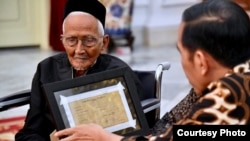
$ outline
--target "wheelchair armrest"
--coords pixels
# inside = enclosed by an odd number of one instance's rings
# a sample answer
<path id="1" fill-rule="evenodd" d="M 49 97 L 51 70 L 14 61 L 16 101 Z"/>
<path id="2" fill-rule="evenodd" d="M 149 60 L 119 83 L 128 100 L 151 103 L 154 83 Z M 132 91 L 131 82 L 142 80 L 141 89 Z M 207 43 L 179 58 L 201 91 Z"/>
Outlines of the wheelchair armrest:
<path id="1" fill-rule="evenodd" d="M 143 110 L 144 113 L 148 113 L 148 112 L 158 108 L 160 107 L 160 100 L 156 98 L 150 98 L 148 99 L 142 100 L 141 103 Z"/>
<path id="2" fill-rule="evenodd" d="M 24 90 L 19 92 L 3 97 L 0 98 L 0 111 L 2 111 L 12 108 L 24 105 L 29 103 L 30 95 L 30 90 Z"/>

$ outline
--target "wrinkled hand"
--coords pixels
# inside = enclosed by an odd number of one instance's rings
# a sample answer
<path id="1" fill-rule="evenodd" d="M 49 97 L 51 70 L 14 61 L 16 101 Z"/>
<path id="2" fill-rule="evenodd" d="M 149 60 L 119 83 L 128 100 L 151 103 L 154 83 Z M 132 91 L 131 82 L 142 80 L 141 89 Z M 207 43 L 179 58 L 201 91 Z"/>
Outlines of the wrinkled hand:
<path id="1" fill-rule="evenodd" d="M 54 134 L 55 137 L 60 139 L 60 141 L 119 141 L 122 137 L 108 132 L 103 129 L 100 125 L 94 124 L 84 124 L 75 127 L 66 129 L 59 131 Z"/>

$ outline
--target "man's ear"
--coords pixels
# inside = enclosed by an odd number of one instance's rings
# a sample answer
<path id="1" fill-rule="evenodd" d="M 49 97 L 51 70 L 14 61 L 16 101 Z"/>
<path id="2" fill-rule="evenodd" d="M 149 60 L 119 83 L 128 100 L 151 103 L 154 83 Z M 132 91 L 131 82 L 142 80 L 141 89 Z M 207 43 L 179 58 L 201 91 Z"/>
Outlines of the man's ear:
<path id="1" fill-rule="evenodd" d="M 195 63 L 197 66 L 195 67 L 198 67 L 200 71 L 201 76 L 202 75 L 206 75 L 208 72 L 209 67 L 208 64 L 207 59 L 209 58 L 206 58 L 206 53 L 205 55 L 204 51 L 200 50 L 197 50 L 195 53 Z"/>
<path id="2" fill-rule="evenodd" d="M 107 53 L 108 46 L 109 44 L 109 39 L 110 41 L 109 37 L 110 39 L 109 35 L 104 35 L 103 39 L 103 43 L 101 48 L 101 52 L 102 54 Z"/>

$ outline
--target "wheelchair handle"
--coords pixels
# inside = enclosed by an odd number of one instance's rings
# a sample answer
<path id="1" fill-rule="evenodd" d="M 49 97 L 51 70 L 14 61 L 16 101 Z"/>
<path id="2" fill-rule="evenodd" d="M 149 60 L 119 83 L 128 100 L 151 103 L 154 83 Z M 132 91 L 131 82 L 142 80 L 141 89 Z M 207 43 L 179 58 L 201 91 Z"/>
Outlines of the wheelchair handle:
<path id="1" fill-rule="evenodd" d="M 170 62 L 166 62 L 168 61 L 164 62 L 163 62 L 158 65 L 155 72 L 156 86 L 156 98 L 161 101 L 161 93 L 162 77 L 163 71 L 168 70 L 169 70 L 171 66 Z M 160 111 L 159 109 L 157 114 L 155 114 L 159 117 L 157 118 L 160 118 Z"/>

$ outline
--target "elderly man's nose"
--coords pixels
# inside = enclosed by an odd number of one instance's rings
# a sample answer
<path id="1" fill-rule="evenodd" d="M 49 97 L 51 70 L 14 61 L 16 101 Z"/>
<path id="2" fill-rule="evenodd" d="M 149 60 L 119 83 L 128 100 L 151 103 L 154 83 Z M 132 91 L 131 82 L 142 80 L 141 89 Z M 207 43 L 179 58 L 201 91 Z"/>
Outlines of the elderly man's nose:
<path id="1" fill-rule="evenodd" d="M 76 46 L 76 52 L 84 52 L 85 50 L 84 46 L 81 40 L 78 40 L 78 42 Z"/>

